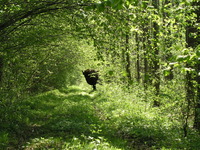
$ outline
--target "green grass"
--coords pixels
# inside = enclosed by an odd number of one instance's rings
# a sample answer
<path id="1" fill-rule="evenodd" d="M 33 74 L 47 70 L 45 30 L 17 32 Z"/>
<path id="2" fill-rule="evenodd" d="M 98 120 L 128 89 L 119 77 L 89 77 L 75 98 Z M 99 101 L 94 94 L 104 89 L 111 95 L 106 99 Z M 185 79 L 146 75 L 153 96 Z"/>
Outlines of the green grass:
<path id="1" fill-rule="evenodd" d="M 104 120 L 102 120 L 95 103 L 98 92 L 89 94 L 89 91 L 82 90 L 78 87 L 73 86 L 67 89 L 55 90 L 38 95 L 29 99 L 25 100 L 20 104 L 26 106 L 26 111 L 24 115 L 27 118 L 22 128 L 19 127 L 18 133 L 14 137 L 10 137 L 13 142 L 9 143 L 8 147 L 11 149 L 77 149 L 114 149 L 112 150 L 120 149 L 124 149 L 126 142 L 119 138 L 112 135 L 107 135 L 105 130 L 104 132 L 105 126 Z M 7 136 L 8 135 L 4 134 L 4 139 L 7 140 Z"/>
<path id="2" fill-rule="evenodd" d="M 10 125 L 4 125 L 4 130 L 1 130 L 0 135 L 0 146 L 5 149 L 23 149 L 27 150 L 38 149 L 45 149 L 88 150 L 112 150 L 145 149 L 198 149 L 200 146 L 200 139 L 198 134 L 189 128 L 189 134 L 187 138 L 184 139 L 179 114 L 173 114 L 176 112 L 174 104 L 172 105 L 164 105 L 159 108 L 150 107 L 156 97 L 149 95 L 147 100 L 143 93 L 135 87 L 134 92 L 125 92 L 118 86 L 103 85 L 105 86 L 98 87 L 98 91 L 90 92 L 90 89 L 74 86 L 57 90 L 50 91 L 21 101 L 18 105 L 19 113 L 13 116 L 14 123 Z M 161 96 L 163 101 L 168 100 L 170 96 Z"/>

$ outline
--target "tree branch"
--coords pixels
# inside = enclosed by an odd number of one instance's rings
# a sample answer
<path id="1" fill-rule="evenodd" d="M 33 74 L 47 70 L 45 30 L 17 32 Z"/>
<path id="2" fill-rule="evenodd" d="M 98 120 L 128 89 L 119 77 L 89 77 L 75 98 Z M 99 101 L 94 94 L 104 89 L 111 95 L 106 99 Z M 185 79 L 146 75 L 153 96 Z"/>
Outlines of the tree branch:
<path id="1" fill-rule="evenodd" d="M 59 2 L 51 2 L 53 3 L 49 3 L 39 7 L 33 9 L 28 11 L 15 14 L 9 18 L 6 22 L 0 24 L 0 31 L 2 31 L 10 26 L 14 25 L 17 22 L 24 19 L 31 17 L 36 16 L 40 14 L 52 11 L 54 11 L 62 9 L 75 9 L 80 7 L 84 7 L 92 5 L 93 4 L 72 4 L 68 6 L 62 6 L 67 3 Z M 54 6 L 56 7 L 51 7 Z"/>

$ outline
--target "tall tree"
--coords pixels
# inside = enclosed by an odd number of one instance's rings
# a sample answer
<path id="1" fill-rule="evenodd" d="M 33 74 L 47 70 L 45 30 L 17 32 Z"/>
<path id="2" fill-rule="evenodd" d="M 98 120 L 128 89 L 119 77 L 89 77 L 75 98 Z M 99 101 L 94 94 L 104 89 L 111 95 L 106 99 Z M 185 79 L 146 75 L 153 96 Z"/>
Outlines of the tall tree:
<path id="1" fill-rule="evenodd" d="M 197 0 L 193 2 L 192 5 L 194 8 L 194 12 L 196 15 L 196 21 L 193 27 L 189 27 L 187 35 L 188 39 L 188 46 L 189 46 L 193 47 L 196 51 L 197 58 L 196 61 L 195 66 L 194 66 L 196 71 L 195 78 L 197 90 L 196 89 L 197 93 L 196 97 L 195 110 L 194 127 L 199 130 L 200 130 L 200 63 L 199 59 L 200 55 L 200 31 L 199 27 L 196 26 L 196 24 L 200 24 L 200 1 L 198 0 Z M 195 34 L 195 36 L 188 36 L 192 34 Z"/>
<path id="2" fill-rule="evenodd" d="M 159 67 L 160 69 L 159 60 L 159 44 L 158 46 L 159 40 L 159 26 L 157 21 L 159 20 L 153 20 L 152 27 L 153 27 L 152 36 L 152 43 L 153 47 L 152 52 L 153 50 L 152 59 L 152 63 L 153 65 L 152 70 L 152 74 L 154 77 L 154 85 L 153 83 L 155 90 L 155 94 L 158 95 L 159 95 L 160 89 L 160 78 Z M 154 0 L 152 1 L 152 5 L 153 5 L 155 10 L 154 12 L 158 17 L 159 15 L 159 0 Z M 155 100 L 154 102 L 154 106 L 159 106 L 160 104 L 161 103 Z"/>
<path id="3" fill-rule="evenodd" d="M 131 54 L 130 49 L 130 41 L 129 43 L 130 36 L 129 38 L 130 31 L 128 30 L 129 28 L 129 24 L 130 20 L 128 15 L 127 20 L 127 24 L 126 22 L 127 29 L 125 39 L 126 39 L 125 42 L 125 52 L 126 64 L 126 68 L 125 66 L 128 80 L 128 84 L 130 85 L 132 81 L 131 71 L 131 67 L 130 52 Z"/>

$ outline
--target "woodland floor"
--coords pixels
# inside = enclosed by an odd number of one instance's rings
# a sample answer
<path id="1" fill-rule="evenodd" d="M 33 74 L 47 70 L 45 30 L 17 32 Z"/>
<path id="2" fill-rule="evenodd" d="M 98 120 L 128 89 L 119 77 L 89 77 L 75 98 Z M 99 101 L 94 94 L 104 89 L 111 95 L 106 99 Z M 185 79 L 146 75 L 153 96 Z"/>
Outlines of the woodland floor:
<path id="1" fill-rule="evenodd" d="M 117 88 L 109 94 L 109 90 L 106 89 L 93 92 L 88 89 L 83 89 L 80 87 L 72 86 L 58 90 L 54 90 L 47 92 L 22 100 L 17 108 L 21 109 L 19 114 L 9 113 L 13 116 L 11 120 L 12 125 L 7 125 L 9 130 L 0 134 L 0 147 L 4 145 L 3 149 L 12 150 L 43 150 L 47 149 L 54 150 L 134 150 L 151 150 L 160 149 L 164 150 L 169 149 L 185 149 L 198 150 L 200 146 L 199 136 L 195 131 L 191 131 L 187 138 L 183 136 L 183 132 L 181 127 L 177 121 L 167 116 L 172 116 L 173 112 L 172 113 L 164 108 L 161 109 L 149 107 L 147 102 L 142 100 L 137 97 L 135 92 L 130 96 L 121 92 L 116 92 Z M 123 93 L 124 95 L 120 97 Z"/>
<path id="2" fill-rule="evenodd" d="M 76 87 L 77 88 L 70 88 L 67 90 L 56 90 L 48 92 L 27 100 L 23 102 L 23 105 L 28 108 L 26 112 L 26 116 L 28 116 L 27 125 L 24 125 L 18 133 L 16 133 L 12 143 L 10 143 L 11 146 L 7 149 L 27 149 L 25 150 L 34 149 L 124 149 L 128 148 L 125 140 L 112 133 L 118 133 L 113 129 L 109 129 L 106 125 L 104 115 L 102 111 L 97 107 L 96 103 L 103 101 L 106 101 L 106 99 L 97 99 L 99 93 L 93 92 L 89 93 Z"/>

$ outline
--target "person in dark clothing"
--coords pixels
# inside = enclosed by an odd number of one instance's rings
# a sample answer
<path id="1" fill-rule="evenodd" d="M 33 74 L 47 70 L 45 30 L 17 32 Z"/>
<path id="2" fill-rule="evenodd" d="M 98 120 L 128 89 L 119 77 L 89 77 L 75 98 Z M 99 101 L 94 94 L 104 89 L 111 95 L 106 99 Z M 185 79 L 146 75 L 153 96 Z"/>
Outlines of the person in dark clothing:
<path id="1" fill-rule="evenodd" d="M 94 91 L 95 89 L 96 91 L 96 85 L 99 79 L 99 76 L 98 71 L 92 69 L 88 69 L 82 72 L 85 77 L 86 80 L 88 84 L 92 85 Z"/>

